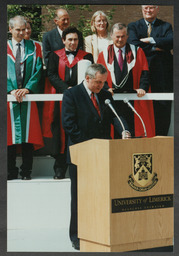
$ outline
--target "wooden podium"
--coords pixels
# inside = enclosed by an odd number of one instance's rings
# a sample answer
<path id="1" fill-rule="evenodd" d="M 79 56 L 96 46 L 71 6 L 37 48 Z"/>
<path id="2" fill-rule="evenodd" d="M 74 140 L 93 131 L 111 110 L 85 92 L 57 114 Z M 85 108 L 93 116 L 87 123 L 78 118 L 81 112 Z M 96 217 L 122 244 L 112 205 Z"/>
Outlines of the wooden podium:
<path id="1" fill-rule="evenodd" d="M 173 245 L 174 227 L 174 213 L 173 204 L 174 180 L 173 137 L 155 137 L 153 138 L 132 139 L 124 140 L 112 140 L 94 139 L 74 145 L 70 147 L 71 157 L 72 163 L 78 165 L 78 236 L 80 239 L 80 251 L 85 252 L 118 252 L 160 247 Z"/>

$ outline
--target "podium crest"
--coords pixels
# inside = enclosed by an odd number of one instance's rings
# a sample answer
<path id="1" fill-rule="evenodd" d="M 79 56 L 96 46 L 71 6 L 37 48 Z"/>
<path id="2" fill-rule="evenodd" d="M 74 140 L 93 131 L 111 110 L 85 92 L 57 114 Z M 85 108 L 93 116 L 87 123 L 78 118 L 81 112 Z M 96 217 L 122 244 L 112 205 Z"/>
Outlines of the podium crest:
<path id="1" fill-rule="evenodd" d="M 150 189 L 156 184 L 158 180 L 157 175 L 156 173 L 153 173 L 153 159 L 152 154 L 148 153 L 146 154 L 133 154 L 133 160 L 132 158 L 133 163 L 132 164 L 133 168 L 133 172 L 129 177 L 128 184 L 134 189 L 138 191 L 145 191 Z"/>

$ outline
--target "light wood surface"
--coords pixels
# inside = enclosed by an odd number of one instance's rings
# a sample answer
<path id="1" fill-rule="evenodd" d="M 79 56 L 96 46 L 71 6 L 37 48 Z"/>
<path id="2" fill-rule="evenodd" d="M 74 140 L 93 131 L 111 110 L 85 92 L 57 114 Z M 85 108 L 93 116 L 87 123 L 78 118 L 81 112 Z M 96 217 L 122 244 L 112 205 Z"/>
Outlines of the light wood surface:
<path id="1" fill-rule="evenodd" d="M 143 242 L 139 242 L 128 244 L 124 244 L 108 246 L 91 242 L 90 241 L 80 240 L 80 251 L 85 252 L 122 252 L 129 251 L 140 250 L 148 248 L 148 249 L 152 248 L 163 247 L 169 246 L 173 244 L 173 239 L 171 238 L 167 239 L 163 239 L 153 240 Z"/>
<path id="2" fill-rule="evenodd" d="M 155 138 L 121 140 L 101 140 L 95 139 L 75 145 L 70 148 L 72 162 L 78 165 L 78 234 L 81 241 L 81 251 L 107 251 L 127 251 L 161 246 L 165 246 L 165 241 L 169 245 L 173 245 L 173 224 L 173 207 L 168 208 L 132 211 L 112 213 L 112 199 L 116 199 L 151 196 L 158 196 L 174 193 L 173 185 L 174 181 L 173 166 L 173 137 L 155 137 Z M 151 189 L 144 192 L 137 191 L 131 188 L 128 183 L 129 176 L 133 171 L 132 159 L 134 154 L 143 154 L 152 153 L 153 165 L 153 171 L 157 174 L 158 180 L 157 184 Z"/>

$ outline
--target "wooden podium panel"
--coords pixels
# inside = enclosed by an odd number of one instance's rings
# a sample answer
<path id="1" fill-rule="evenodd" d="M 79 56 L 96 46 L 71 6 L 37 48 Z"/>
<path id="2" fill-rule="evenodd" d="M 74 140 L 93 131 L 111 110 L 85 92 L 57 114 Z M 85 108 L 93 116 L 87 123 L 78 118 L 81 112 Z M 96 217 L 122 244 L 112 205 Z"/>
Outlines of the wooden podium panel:
<path id="1" fill-rule="evenodd" d="M 110 219 L 109 214 L 111 210 L 110 199 L 110 186 L 109 179 L 110 181 L 109 164 L 110 164 L 109 157 L 109 140 L 95 140 L 95 145 L 93 140 L 83 143 L 77 144 L 71 147 L 72 152 L 71 158 L 73 163 L 78 163 L 78 169 L 77 173 L 78 179 L 78 220 L 78 233 L 79 237 L 82 237 L 87 240 L 96 241 L 103 244 L 110 244 Z M 78 153 L 78 147 L 80 147 L 79 154 Z M 73 161 L 74 157 L 77 161 Z"/>
<path id="2" fill-rule="evenodd" d="M 119 140 L 105 140 L 95 139 L 74 145 L 70 149 L 73 163 L 78 165 L 78 233 L 80 240 L 80 250 L 92 252 L 117 252 L 173 245 L 173 218 L 173 195 L 174 191 L 173 186 L 174 182 L 173 165 L 173 138 L 169 137 L 156 137 L 152 138 Z M 142 166 L 141 170 L 137 159 L 134 165 L 134 158 L 138 159 L 139 156 L 146 165 L 150 167 L 148 174 L 152 177 L 150 180 L 144 179 L 147 172 Z M 142 179 L 143 185 L 136 182 L 135 177 L 140 172 Z M 133 187 L 129 186 L 132 177 L 134 182 Z M 137 168 L 142 171 L 134 172 L 134 166 Z"/>

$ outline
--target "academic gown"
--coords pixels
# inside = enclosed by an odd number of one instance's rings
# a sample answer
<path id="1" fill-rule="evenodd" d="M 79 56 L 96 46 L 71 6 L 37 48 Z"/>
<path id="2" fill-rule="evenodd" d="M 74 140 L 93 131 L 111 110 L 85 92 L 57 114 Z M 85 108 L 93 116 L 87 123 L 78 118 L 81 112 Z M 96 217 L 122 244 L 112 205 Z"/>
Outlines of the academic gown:
<path id="1" fill-rule="evenodd" d="M 24 102 L 20 103 L 16 102 L 7 102 L 7 143 L 9 147 L 9 145 L 26 143 L 31 143 L 34 145 L 34 149 L 38 149 L 44 146 L 40 124 L 36 102 Z M 40 90 L 39 82 L 41 78 L 42 66 L 42 57 L 41 48 L 39 44 L 31 40 L 24 40 L 25 44 L 25 55 L 22 64 L 24 64 L 23 88 L 27 89 L 32 93 L 38 93 Z M 15 66 L 15 62 L 16 58 L 13 54 L 12 47 L 12 42 L 8 40 L 7 49 L 7 93 L 9 93 L 13 90 L 18 88 L 16 77 Z"/>
<path id="2" fill-rule="evenodd" d="M 79 76 L 84 79 L 85 73 L 84 67 L 93 63 L 93 55 L 82 50 L 78 50 L 77 54 L 71 64 L 69 62 L 65 52 L 65 48 L 54 52 L 50 54 L 49 59 L 48 69 L 48 73 L 49 82 L 45 86 L 45 93 L 53 94 L 60 93 L 62 94 L 68 87 L 72 87 L 78 84 L 79 80 Z M 62 102 L 45 102 L 43 110 L 42 127 L 44 137 L 51 138 L 55 136 L 52 133 L 52 127 L 55 121 L 59 127 L 60 131 L 59 133 L 60 139 L 60 149 L 59 146 L 59 137 L 55 142 L 54 149 L 53 147 L 54 154 L 60 153 L 64 153 L 65 147 L 65 134 L 61 122 L 61 106 Z M 70 69 L 72 70 L 72 76 L 69 75 Z"/>
<path id="3" fill-rule="evenodd" d="M 133 90 L 141 88 L 141 75 L 143 71 L 148 71 L 148 65 L 147 60 L 144 53 L 142 49 L 133 45 L 126 44 L 126 55 L 127 69 L 127 73 L 123 80 L 121 84 L 125 84 L 128 78 L 129 73 L 132 72 Z M 142 118 L 146 127 L 147 137 L 151 137 L 155 136 L 155 126 L 153 109 L 153 105 L 152 101 L 148 101 L 140 100 L 139 101 L 135 100 L 134 103 L 134 107 L 139 114 Z M 107 80 L 108 84 L 111 89 L 114 85 L 117 89 L 116 80 L 114 66 L 114 49 L 113 45 L 110 45 L 107 50 L 100 53 L 97 62 L 103 64 L 107 69 L 108 73 Z M 144 129 L 142 124 L 138 116 L 134 115 L 134 124 L 135 136 L 140 136 L 144 133 Z M 149 91 L 150 93 L 150 88 Z"/>

